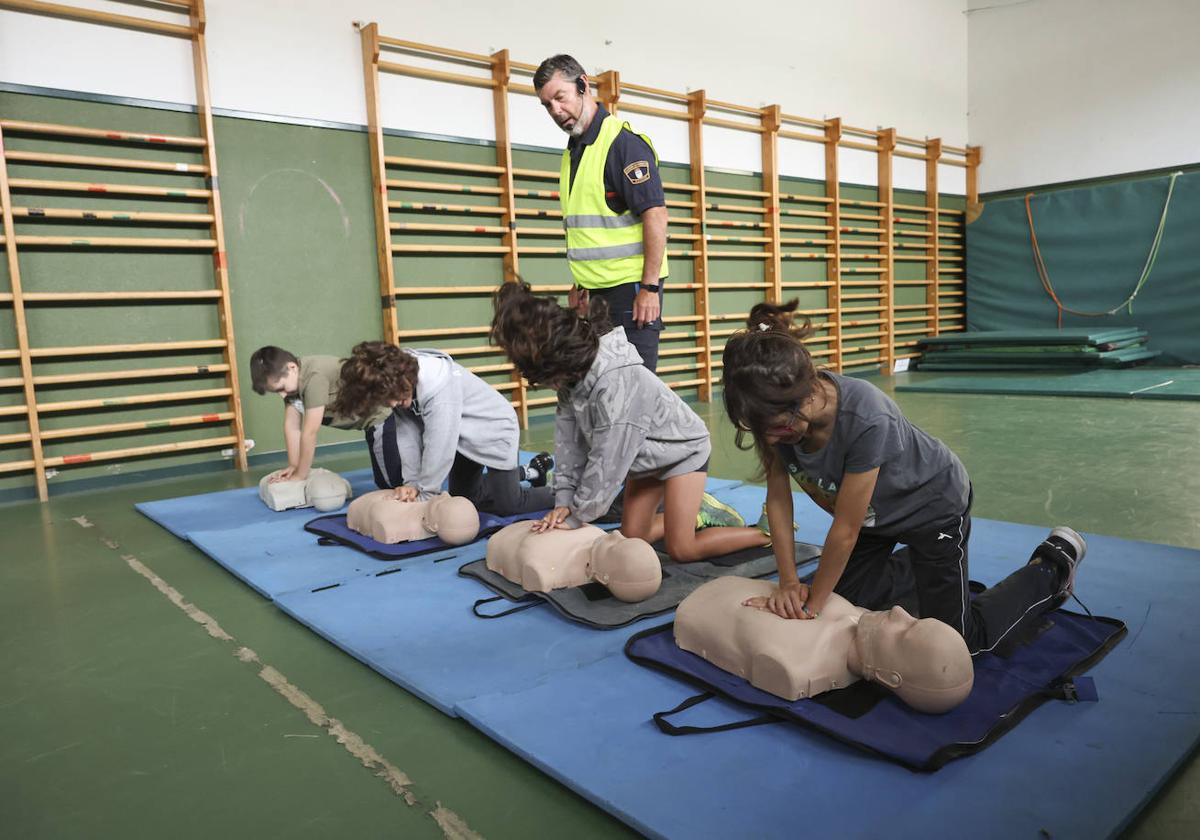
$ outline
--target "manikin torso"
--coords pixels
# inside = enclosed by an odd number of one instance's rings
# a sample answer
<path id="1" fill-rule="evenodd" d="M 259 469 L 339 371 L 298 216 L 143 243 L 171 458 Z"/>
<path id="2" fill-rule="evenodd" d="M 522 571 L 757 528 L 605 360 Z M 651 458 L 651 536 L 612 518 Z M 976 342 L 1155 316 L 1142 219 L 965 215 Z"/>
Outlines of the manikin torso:
<path id="1" fill-rule="evenodd" d="M 849 653 L 854 644 L 859 616 L 865 612 L 835 593 L 830 596 L 818 620 L 787 620 L 766 611 L 742 605 L 747 598 L 770 595 L 776 587 L 772 582 L 727 576 L 710 582 L 690 594 L 677 609 L 674 627 L 677 646 L 696 654 L 727 671 L 743 677 L 754 686 L 791 701 L 849 685 L 860 678 L 848 667 Z"/>
<path id="2" fill-rule="evenodd" d="M 867 611 L 832 593 L 816 620 L 784 619 L 767 610 L 746 604 L 747 599 L 769 596 L 776 586 L 772 582 L 730 576 L 707 582 L 686 598 L 677 611 L 674 630 L 678 646 L 702 657 L 721 668 L 744 678 L 756 687 L 787 700 L 796 700 L 844 687 L 862 678 L 884 685 L 915 710 L 938 714 L 954 708 L 970 694 L 974 675 L 973 662 L 962 636 L 949 625 L 932 618 L 918 620 L 898 606 L 888 611 Z"/>
<path id="3" fill-rule="evenodd" d="M 546 592 L 556 589 L 581 586 L 595 580 L 606 585 L 617 599 L 629 602 L 644 600 L 657 592 L 662 580 L 661 562 L 651 546 L 643 540 L 626 538 L 617 531 L 606 532 L 591 524 L 575 529 L 554 529 L 542 533 L 534 532 L 529 522 L 517 522 L 506 527 L 489 538 L 486 563 L 489 569 L 532 592 Z"/>
<path id="4" fill-rule="evenodd" d="M 352 502 L 347 512 L 347 527 L 368 536 L 378 542 L 390 544 L 440 537 L 450 544 L 460 544 L 473 538 L 479 527 L 478 514 L 468 500 L 443 494 L 426 501 L 403 502 L 395 499 L 393 490 L 380 490 L 365 494 Z"/>

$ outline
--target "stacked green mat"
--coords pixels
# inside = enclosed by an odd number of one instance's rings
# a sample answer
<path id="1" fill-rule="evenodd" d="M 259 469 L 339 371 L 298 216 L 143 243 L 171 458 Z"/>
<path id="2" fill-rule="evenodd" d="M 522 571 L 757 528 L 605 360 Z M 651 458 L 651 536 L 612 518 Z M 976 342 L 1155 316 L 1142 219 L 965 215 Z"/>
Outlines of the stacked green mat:
<path id="1" fill-rule="evenodd" d="M 974 372 L 1017 371 L 1071 372 L 1087 370 L 1130 367 L 1148 362 L 1161 354 L 1147 348 L 1148 331 L 1135 327 L 1101 329 L 1075 328 L 1028 330 L 1007 330 L 955 333 L 922 339 L 919 343 L 922 355 L 916 366 L 921 370 Z"/>

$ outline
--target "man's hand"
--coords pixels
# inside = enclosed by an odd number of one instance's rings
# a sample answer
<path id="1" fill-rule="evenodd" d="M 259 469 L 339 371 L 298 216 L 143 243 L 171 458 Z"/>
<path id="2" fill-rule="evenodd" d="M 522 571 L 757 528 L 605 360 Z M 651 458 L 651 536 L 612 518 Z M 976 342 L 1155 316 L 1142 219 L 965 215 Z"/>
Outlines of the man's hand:
<path id="1" fill-rule="evenodd" d="M 742 604 L 752 607 L 769 611 L 783 618 L 800 620 L 815 618 L 818 613 L 807 610 L 807 602 L 809 594 L 809 587 L 801 582 L 790 584 L 785 584 L 779 587 L 769 596 L 762 596 L 748 599 Z"/>
<path id="2" fill-rule="evenodd" d="M 290 465 L 287 467 L 276 471 L 270 474 L 268 483 L 274 483 L 291 480 L 296 472 L 296 468 Z"/>
<path id="3" fill-rule="evenodd" d="M 568 302 L 569 308 L 576 312 L 580 317 L 587 317 L 590 305 L 590 297 L 589 290 L 573 285 L 568 293 Z"/>
<path id="4" fill-rule="evenodd" d="M 566 518 L 571 514 L 570 508 L 563 506 L 558 506 L 549 512 L 540 520 L 533 523 L 532 530 L 536 533 L 541 533 L 555 529 L 571 529 L 571 527 L 565 523 Z"/>
<path id="5" fill-rule="evenodd" d="M 640 287 L 633 305 L 633 318 L 636 325 L 640 328 L 654 322 L 659 316 L 661 308 L 658 293 Z"/>
<path id="6" fill-rule="evenodd" d="M 405 485 L 394 489 L 393 498 L 402 502 L 412 502 L 417 500 L 419 493 L 417 488 L 409 485 Z"/>

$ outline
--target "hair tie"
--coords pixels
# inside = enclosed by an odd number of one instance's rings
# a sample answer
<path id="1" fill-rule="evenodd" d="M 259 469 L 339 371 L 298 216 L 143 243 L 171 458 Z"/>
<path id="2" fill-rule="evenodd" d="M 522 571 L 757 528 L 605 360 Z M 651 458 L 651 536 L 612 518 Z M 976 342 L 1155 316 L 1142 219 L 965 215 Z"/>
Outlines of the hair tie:
<path id="1" fill-rule="evenodd" d="M 765 322 L 760 322 L 757 326 L 760 331 L 768 331 L 770 328 L 769 324 Z"/>

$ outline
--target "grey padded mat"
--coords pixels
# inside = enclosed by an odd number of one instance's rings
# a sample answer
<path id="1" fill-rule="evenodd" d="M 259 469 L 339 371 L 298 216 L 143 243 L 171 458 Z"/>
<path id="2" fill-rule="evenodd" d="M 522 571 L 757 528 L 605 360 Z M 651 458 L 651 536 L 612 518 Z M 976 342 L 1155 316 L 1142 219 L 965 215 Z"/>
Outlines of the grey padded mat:
<path id="1" fill-rule="evenodd" d="M 476 614 L 483 618 L 496 618 L 546 601 L 568 619 L 599 629 L 615 629 L 639 620 L 673 610 L 687 595 L 708 580 L 729 575 L 756 578 L 769 576 L 777 571 L 773 553 L 769 546 L 744 550 L 712 560 L 682 564 L 672 561 L 657 543 L 655 547 L 662 564 L 662 584 L 655 595 L 641 602 L 629 603 L 618 600 L 601 584 L 593 582 L 580 587 L 560 589 L 545 593 L 527 591 L 487 567 L 485 558 L 471 562 L 459 568 L 459 575 L 476 579 L 497 594 L 497 598 L 482 599 L 475 604 Z M 797 567 L 816 562 L 820 555 L 820 546 L 797 542 L 794 547 Z M 479 606 L 501 598 L 518 605 L 495 614 L 479 613 Z"/>

